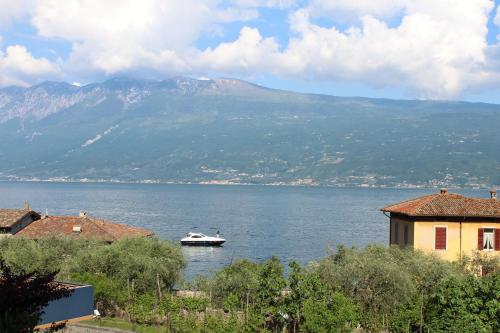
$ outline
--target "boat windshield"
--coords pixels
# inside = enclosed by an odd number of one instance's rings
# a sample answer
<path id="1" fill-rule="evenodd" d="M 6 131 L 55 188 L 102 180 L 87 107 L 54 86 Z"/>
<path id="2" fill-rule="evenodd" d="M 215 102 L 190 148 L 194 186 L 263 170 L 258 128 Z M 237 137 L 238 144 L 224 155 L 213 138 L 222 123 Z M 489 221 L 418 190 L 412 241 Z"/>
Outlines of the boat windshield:
<path id="1" fill-rule="evenodd" d="M 207 237 L 207 236 L 201 233 L 189 233 L 188 236 L 192 238 L 202 238 Z"/>

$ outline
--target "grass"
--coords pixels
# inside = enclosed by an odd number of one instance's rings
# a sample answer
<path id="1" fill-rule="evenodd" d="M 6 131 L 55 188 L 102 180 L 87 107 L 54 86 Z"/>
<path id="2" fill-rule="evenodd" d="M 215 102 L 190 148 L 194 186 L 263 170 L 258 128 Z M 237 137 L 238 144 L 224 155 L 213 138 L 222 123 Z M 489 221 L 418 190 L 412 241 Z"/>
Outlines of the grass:
<path id="1" fill-rule="evenodd" d="M 124 320 L 116 318 L 108 318 L 106 317 L 99 320 L 95 320 L 83 321 L 82 324 L 103 327 L 112 328 L 116 328 L 124 330 L 127 330 L 140 333 L 163 333 L 167 332 L 166 327 L 158 326 L 146 325 L 142 325 L 130 323 Z"/>

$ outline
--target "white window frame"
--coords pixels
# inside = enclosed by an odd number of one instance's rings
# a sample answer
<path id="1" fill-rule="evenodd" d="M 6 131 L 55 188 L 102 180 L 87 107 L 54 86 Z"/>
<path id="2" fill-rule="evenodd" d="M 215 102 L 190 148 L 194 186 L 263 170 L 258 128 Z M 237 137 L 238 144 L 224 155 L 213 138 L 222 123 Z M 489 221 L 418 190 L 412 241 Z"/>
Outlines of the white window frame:
<path id="1" fill-rule="evenodd" d="M 446 225 L 434 225 L 433 228 L 434 232 L 433 237 L 433 250 L 436 251 L 447 251 L 448 247 L 448 226 Z M 445 249 L 436 249 L 436 228 L 446 228 L 446 244 Z"/>
<path id="2" fill-rule="evenodd" d="M 485 226 L 483 227 L 479 228 L 483 230 L 483 243 L 481 251 L 487 252 L 491 252 L 495 251 L 495 227 L 491 226 Z M 485 229 L 492 229 L 493 231 L 493 248 L 491 249 L 484 249 L 484 239 Z"/>

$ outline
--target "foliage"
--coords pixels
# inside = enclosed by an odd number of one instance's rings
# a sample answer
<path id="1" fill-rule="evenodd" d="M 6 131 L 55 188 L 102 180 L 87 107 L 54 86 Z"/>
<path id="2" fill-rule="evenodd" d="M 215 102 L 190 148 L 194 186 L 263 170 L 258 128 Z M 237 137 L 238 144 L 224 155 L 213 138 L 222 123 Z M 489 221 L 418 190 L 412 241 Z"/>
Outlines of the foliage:
<path id="1" fill-rule="evenodd" d="M 320 333 L 345 331 L 350 332 L 352 328 L 351 324 L 356 323 L 359 319 L 359 307 L 349 298 L 338 292 L 334 292 L 330 297 L 317 300 L 309 299 L 305 300 L 303 307 L 303 321 L 304 323 L 302 327 L 306 332 L 315 332 Z"/>
<path id="2" fill-rule="evenodd" d="M 80 239 L 76 239 L 69 237 L 54 237 L 44 238 L 36 241 L 29 239 L 14 237 L 0 239 L 0 255 L 9 267 L 16 272 L 29 271 L 50 272 L 62 270 L 66 269 L 65 265 L 82 252 L 91 249 L 95 249 L 104 245 L 103 243 L 91 240 Z"/>
<path id="3" fill-rule="evenodd" d="M 463 254 L 458 262 L 464 272 L 470 273 L 476 275 L 486 275 L 500 272 L 500 256 L 493 256 L 483 253 L 479 251 L 474 251 L 471 256 Z"/>
<path id="4" fill-rule="evenodd" d="M 0 301 L 0 332 L 8 332 L 15 333 L 32 332 L 43 314 L 43 308 L 53 301 L 70 295 L 72 291 L 64 286 L 58 285 L 53 283 L 55 276 L 57 272 L 45 273 L 36 271 L 16 273 L 0 258 Z"/>
<path id="5" fill-rule="evenodd" d="M 96 308 L 103 314 L 112 313 L 116 308 L 125 305 L 127 298 L 127 293 L 122 287 L 119 281 L 108 277 L 102 274 L 80 273 L 76 273 L 71 275 L 70 281 L 74 281 L 89 284 L 93 286 Z"/>
<path id="6" fill-rule="evenodd" d="M 397 330 L 403 330 L 412 327 L 420 326 L 422 315 L 417 315 L 420 309 L 426 306 L 427 298 L 434 285 L 445 277 L 463 274 L 459 268 L 432 255 L 428 255 L 413 249 L 386 248 L 381 246 L 369 246 L 363 249 L 346 249 L 341 247 L 336 253 L 321 261 L 315 269 L 330 289 L 339 291 L 361 305 L 364 313 L 361 322 L 364 327 L 374 330 L 381 330 L 391 327 Z"/>
<path id="7" fill-rule="evenodd" d="M 428 329 L 434 332 L 447 332 L 451 331 L 458 332 L 498 332 L 500 329 L 500 273 L 494 273 L 482 278 L 478 278 L 472 275 L 459 278 L 454 277 L 446 278 L 437 285 L 432 295 L 428 306 L 426 310 L 427 324 Z"/>
<path id="8" fill-rule="evenodd" d="M 273 256 L 273 257 L 264 263 L 260 271 L 259 280 L 259 288 L 257 292 L 257 306 L 266 317 L 267 326 L 272 329 L 276 329 L 284 324 L 285 318 L 285 311 L 283 291 L 287 284 L 287 282 L 283 276 L 284 270 L 279 258 Z"/>
<path id="9" fill-rule="evenodd" d="M 69 272 L 80 273 L 102 274 L 107 277 L 118 280 L 123 286 L 128 286 L 135 292 L 141 292 L 154 291 L 159 288 L 162 290 L 170 290 L 176 281 L 180 279 L 181 269 L 186 266 L 179 248 L 157 238 L 137 237 L 121 240 L 113 243 L 107 246 L 103 246 L 89 251 L 83 251 L 72 261 L 69 267 Z"/>
<path id="10" fill-rule="evenodd" d="M 119 308 L 123 308 L 130 297 L 137 294 L 150 293 L 155 294 L 168 292 L 181 277 L 181 271 L 185 264 L 180 248 L 157 238 L 144 237 L 124 239 L 110 244 L 89 240 L 67 237 L 42 239 L 37 241 L 21 238 L 9 237 L 0 240 L 0 256 L 13 271 L 20 272 L 24 269 L 45 272 L 53 270 L 60 270 L 59 279 L 92 284 L 94 286 L 96 306 L 105 313 L 112 313 Z"/>
<path id="11" fill-rule="evenodd" d="M 155 331 L 160 324 L 167 332 L 272 332 L 280 331 L 297 332 L 348 332 L 358 327 L 366 331 L 411 332 L 429 331 L 500 332 L 500 278 L 498 260 L 478 254 L 454 264 L 416 250 L 371 246 L 361 249 L 340 247 L 328 257 L 304 267 L 290 261 L 287 277 L 280 261 L 275 256 L 261 264 L 245 260 L 237 261 L 210 276 L 198 276 L 190 286 L 202 292 L 196 297 L 177 297 L 168 291 L 179 278 L 184 263 L 179 248 L 157 239 L 129 239 L 109 245 L 86 241 L 55 239 L 36 242 L 11 238 L 0 241 L 0 254 L 14 273 L 26 267 L 48 271 L 48 263 L 53 262 L 53 267 L 61 270 L 58 277 L 92 284 L 95 289 L 96 306 L 107 315 L 120 315 L 139 327 Z M 484 266 L 485 277 L 478 278 L 477 264 Z"/>
<path id="12" fill-rule="evenodd" d="M 254 303 L 254 299 L 259 287 L 259 279 L 260 265 L 246 260 L 239 260 L 215 273 L 214 276 L 208 279 L 206 277 L 198 276 L 193 284 L 197 289 L 205 291 L 210 297 L 213 304 L 219 307 L 223 306 L 224 300 L 231 295 L 238 300 L 233 304 L 240 309 L 244 308 L 248 297 L 248 302 Z"/>

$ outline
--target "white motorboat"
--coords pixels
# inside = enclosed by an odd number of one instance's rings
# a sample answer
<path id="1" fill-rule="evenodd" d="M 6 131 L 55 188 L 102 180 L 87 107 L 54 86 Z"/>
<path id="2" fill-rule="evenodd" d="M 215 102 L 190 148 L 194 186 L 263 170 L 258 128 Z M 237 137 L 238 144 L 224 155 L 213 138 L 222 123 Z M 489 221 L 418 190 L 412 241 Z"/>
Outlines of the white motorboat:
<path id="1" fill-rule="evenodd" d="M 222 245 L 225 241 L 225 239 L 220 237 L 218 232 L 215 237 L 208 236 L 204 234 L 200 233 L 195 233 L 189 232 L 187 236 L 181 239 L 181 245 L 196 246 L 218 246 Z"/>

